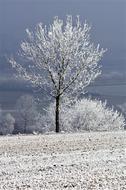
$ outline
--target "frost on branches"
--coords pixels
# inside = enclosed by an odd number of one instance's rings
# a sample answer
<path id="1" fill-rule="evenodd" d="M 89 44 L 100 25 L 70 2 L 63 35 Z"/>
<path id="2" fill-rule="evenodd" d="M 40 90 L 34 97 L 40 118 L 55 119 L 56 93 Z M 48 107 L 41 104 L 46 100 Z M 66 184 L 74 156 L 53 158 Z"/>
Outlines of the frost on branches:
<path id="1" fill-rule="evenodd" d="M 4 135 L 11 134 L 12 134 L 12 133 L 14 129 L 15 120 L 13 116 L 9 113 L 8 113 L 4 115 L 2 115 L 0 122 L 0 134 Z"/>
<path id="2" fill-rule="evenodd" d="M 116 111 L 112 108 L 108 108 L 106 104 L 106 102 L 102 102 L 98 100 L 84 99 L 80 100 L 78 100 L 74 105 L 70 107 L 62 106 L 61 109 L 61 115 L 60 119 L 61 129 L 63 131 L 67 131 L 71 132 L 76 131 L 112 131 L 123 130 L 125 125 L 125 119 L 122 114 L 121 114 L 117 111 Z M 51 104 L 47 110 L 47 114 L 43 123 L 45 124 L 45 128 L 49 131 L 53 131 L 55 126 L 55 113 L 54 104 Z"/>
<path id="3" fill-rule="evenodd" d="M 95 46 L 90 40 L 90 31 L 91 27 L 86 23 L 81 23 L 78 15 L 75 22 L 72 21 L 72 16 L 67 16 L 65 23 L 57 17 L 55 17 L 53 23 L 48 28 L 41 23 L 37 25 L 34 32 L 32 32 L 27 29 L 27 40 L 21 44 L 21 49 L 20 53 L 26 62 L 23 62 L 23 64 L 19 63 L 12 58 L 10 61 L 12 65 L 18 72 L 20 76 L 26 80 L 30 81 L 33 86 L 39 88 L 42 94 L 44 89 L 48 95 L 52 96 L 55 100 L 55 131 L 58 132 L 60 131 L 59 120 L 59 114 L 61 102 L 61 99 L 68 96 L 71 99 L 75 98 L 77 99 L 80 94 L 84 92 L 86 87 L 101 73 L 100 67 L 98 63 L 104 54 L 105 50 L 99 48 L 99 45 Z"/>
<path id="4" fill-rule="evenodd" d="M 22 132 L 25 133 L 34 133 L 32 132 L 37 130 L 40 131 L 40 129 L 39 129 L 37 124 L 39 119 L 40 115 L 37 110 L 37 105 L 34 98 L 30 95 L 26 94 L 28 95 L 23 95 L 17 100 L 16 107 L 16 119 L 17 129 L 15 131 L 22 133 Z"/>

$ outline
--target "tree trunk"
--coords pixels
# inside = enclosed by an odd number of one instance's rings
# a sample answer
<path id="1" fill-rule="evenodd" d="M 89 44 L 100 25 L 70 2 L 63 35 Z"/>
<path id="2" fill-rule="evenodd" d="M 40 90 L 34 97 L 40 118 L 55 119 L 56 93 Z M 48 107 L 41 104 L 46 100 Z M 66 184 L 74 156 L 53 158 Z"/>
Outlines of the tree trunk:
<path id="1" fill-rule="evenodd" d="M 56 103 L 55 116 L 55 124 L 56 128 L 55 129 L 56 133 L 59 133 L 60 131 L 59 118 L 59 106 L 60 100 L 60 96 L 57 96 L 56 99 Z"/>
<path id="2" fill-rule="evenodd" d="M 24 125 L 24 134 L 26 134 L 27 121 L 25 118 Z"/>

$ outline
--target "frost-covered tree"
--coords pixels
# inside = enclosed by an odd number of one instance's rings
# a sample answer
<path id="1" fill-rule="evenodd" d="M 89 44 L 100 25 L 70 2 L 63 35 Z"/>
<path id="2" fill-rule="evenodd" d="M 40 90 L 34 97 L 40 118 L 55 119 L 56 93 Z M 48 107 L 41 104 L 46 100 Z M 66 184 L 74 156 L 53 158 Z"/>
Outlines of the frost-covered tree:
<path id="1" fill-rule="evenodd" d="M 60 124 L 61 122 L 61 130 L 66 131 L 106 131 L 123 130 L 125 125 L 125 120 L 122 114 L 121 114 L 117 111 L 116 111 L 112 108 L 107 107 L 107 106 L 106 102 L 102 102 L 97 100 L 85 99 L 81 99 L 83 100 L 78 100 L 74 105 L 70 107 L 62 106 L 61 111 Z M 48 126 L 48 131 L 52 131 L 55 125 L 54 118 L 55 120 L 54 104 L 52 104 L 48 107 L 47 112 L 47 114 L 43 123 L 47 128 Z"/>
<path id="2" fill-rule="evenodd" d="M 38 117 L 38 115 L 36 103 L 34 99 L 31 95 L 23 95 L 17 100 L 16 107 L 16 114 L 17 112 L 16 122 L 18 126 L 19 127 L 21 132 L 25 133 L 30 131 L 31 133 L 31 129 L 30 129 L 33 125 L 34 127 Z M 23 130 L 21 129 L 22 127 L 23 129 Z"/>
<path id="3" fill-rule="evenodd" d="M 118 106 L 125 118 L 125 122 L 126 120 L 126 101 L 124 104 L 118 105 Z M 124 128 L 126 129 L 126 123 Z"/>
<path id="4" fill-rule="evenodd" d="M 11 134 L 12 134 L 12 133 L 14 129 L 15 120 L 13 116 L 9 113 L 8 114 L 2 115 L 1 125 L 0 130 L 0 134 L 4 135 Z"/>
<path id="5" fill-rule="evenodd" d="M 77 130 L 99 131 L 107 131 L 122 130 L 124 129 L 125 121 L 125 120 L 122 114 L 121 114 L 117 111 L 116 111 L 112 108 L 107 107 L 107 106 L 106 102 L 102 102 L 97 100 L 83 99 L 81 100 L 76 102 L 76 104 L 69 110 L 67 114 L 70 115 L 67 121 L 67 124 L 65 125 L 69 126 L 70 124 L 71 128 L 73 128 Z"/>
<path id="6" fill-rule="evenodd" d="M 1 106 L 0 108 L 0 121 L 1 123 L 2 111 Z"/>
<path id="7" fill-rule="evenodd" d="M 2 125 L 2 110 L 0 106 L 0 129 Z"/>
<path id="8" fill-rule="evenodd" d="M 121 105 L 118 105 L 118 106 L 121 110 L 122 112 L 125 116 L 126 118 L 126 103 L 125 103 Z"/>
<path id="9" fill-rule="evenodd" d="M 91 27 L 86 23 L 81 23 L 78 15 L 74 23 L 71 16 L 67 16 L 66 22 L 65 23 L 57 17 L 55 17 L 53 22 L 48 28 L 41 23 L 37 25 L 34 32 L 29 31 L 28 29 L 26 30 L 28 39 L 21 44 L 21 49 L 20 53 L 27 62 L 22 64 L 12 58 L 10 61 L 12 65 L 18 72 L 20 76 L 27 80 L 31 82 L 33 86 L 38 87 L 43 94 L 43 90 L 47 91 L 47 94 L 51 96 L 55 99 L 55 131 L 58 132 L 60 131 L 59 120 L 59 116 L 60 106 L 63 98 L 67 97 L 77 99 L 79 95 L 85 91 L 85 87 L 87 87 L 101 72 L 99 64 L 98 64 L 104 54 L 105 50 L 99 48 L 99 45 L 95 46 L 90 39 L 90 31 Z"/>

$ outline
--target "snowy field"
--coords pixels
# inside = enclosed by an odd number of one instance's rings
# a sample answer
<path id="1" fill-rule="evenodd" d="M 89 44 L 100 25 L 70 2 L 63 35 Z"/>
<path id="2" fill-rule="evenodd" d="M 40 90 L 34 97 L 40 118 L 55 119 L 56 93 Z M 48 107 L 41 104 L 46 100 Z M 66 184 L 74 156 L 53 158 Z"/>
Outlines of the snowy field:
<path id="1" fill-rule="evenodd" d="M 39 135 L 0 137 L 0 190 L 60 190 L 64 189 L 71 190 L 71 189 L 78 190 L 126 190 L 126 132 L 112 132 L 96 133 L 92 133 L 76 134 L 65 134 Z"/>

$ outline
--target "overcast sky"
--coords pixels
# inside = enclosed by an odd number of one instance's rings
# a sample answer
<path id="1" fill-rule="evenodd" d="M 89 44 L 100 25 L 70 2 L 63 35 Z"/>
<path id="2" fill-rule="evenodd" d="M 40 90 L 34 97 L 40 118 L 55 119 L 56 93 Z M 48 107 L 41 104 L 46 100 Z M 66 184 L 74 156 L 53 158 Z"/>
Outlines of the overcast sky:
<path id="1" fill-rule="evenodd" d="M 52 22 L 53 17 L 57 15 L 64 19 L 66 14 L 72 14 L 73 16 L 80 15 L 81 20 L 83 21 L 86 19 L 88 23 L 92 24 L 92 38 L 95 43 L 100 43 L 103 48 L 107 48 L 108 50 L 102 62 L 104 70 L 111 71 L 115 70 L 126 71 L 126 0 L 0 0 L 0 57 L 4 54 L 8 54 L 15 53 L 20 43 L 25 37 L 25 29 L 29 27 L 32 31 L 38 22 L 42 22 L 47 25 Z M 2 69 L 7 70 L 7 65 L 0 61 L 0 69 L 2 72 Z"/>

